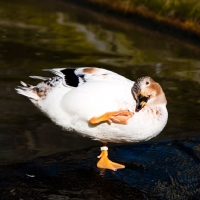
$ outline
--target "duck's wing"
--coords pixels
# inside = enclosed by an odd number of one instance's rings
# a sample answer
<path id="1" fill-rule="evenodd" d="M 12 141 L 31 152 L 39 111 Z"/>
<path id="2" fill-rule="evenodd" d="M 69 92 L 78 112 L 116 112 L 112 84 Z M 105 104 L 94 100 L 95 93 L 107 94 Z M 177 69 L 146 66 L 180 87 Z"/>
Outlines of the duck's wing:
<path id="1" fill-rule="evenodd" d="M 62 68 L 48 69 L 44 69 L 44 71 L 48 71 L 53 73 L 62 78 L 63 80 L 63 84 L 66 86 L 77 87 L 87 82 L 98 81 L 117 81 L 125 83 L 129 83 L 133 84 L 134 82 L 118 74 L 108 70 L 100 68 L 86 67 L 82 67 L 80 68 Z"/>

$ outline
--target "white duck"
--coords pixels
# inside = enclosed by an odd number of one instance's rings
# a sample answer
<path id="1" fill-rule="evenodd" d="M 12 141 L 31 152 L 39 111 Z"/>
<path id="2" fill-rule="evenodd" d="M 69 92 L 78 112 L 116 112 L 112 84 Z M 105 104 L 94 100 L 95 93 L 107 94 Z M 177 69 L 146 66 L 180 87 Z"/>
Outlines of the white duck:
<path id="1" fill-rule="evenodd" d="M 56 76 L 48 78 L 37 76 L 30 77 L 44 80 L 36 86 L 34 86 L 20 82 L 23 86 L 16 89 L 18 93 L 28 97 L 38 108 L 57 124 L 69 131 L 74 131 L 84 136 L 100 141 L 104 144 L 101 148 L 102 153 L 99 157 L 100 159 L 97 164 L 99 168 L 115 170 L 126 167 L 125 166 L 108 160 L 108 147 L 106 146 L 108 142 L 114 142 L 118 143 L 146 141 L 154 137 L 160 133 L 166 125 L 168 117 L 168 113 L 166 107 L 167 101 L 164 93 L 160 85 L 151 78 L 146 76 L 138 79 L 135 83 L 127 78 L 105 69 L 85 67 L 87 68 L 65 68 L 46 70 L 55 74 Z"/>

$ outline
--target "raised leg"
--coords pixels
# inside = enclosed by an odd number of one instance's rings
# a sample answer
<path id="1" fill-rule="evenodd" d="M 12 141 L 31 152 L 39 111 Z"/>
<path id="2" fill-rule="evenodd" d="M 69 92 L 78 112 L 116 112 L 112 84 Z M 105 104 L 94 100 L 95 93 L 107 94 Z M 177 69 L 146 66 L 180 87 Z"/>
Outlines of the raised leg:
<path id="1" fill-rule="evenodd" d="M 125 166 L 111 161 L 111 160 L 108 159 L 108 148 L 107 146 L 103 146 L 102 148 L 101 146 L 101 151 L 102 151 L 100 155 L 97 157 L 100 158 L 100 159 L 97 164 L 97 167 L 101 169 L 110 169 L 114 171 L 118 170 L 116 169 L 121 169 L 125 168 Z"/>
<path id="2" fill-rule="evenodd" d="M 126 110 L 119 110 L 121 111 L 109 112 L 108 112 L 98 117 L 94 117 L 89 120 L 90 123 L 93 124 L 98 124 L 103 122 L 107 122 L 111 123 L 113 122 L 123 124 L 127 124 L 128 119 L 132 117 L 133 115 L 130 111 Z"/>

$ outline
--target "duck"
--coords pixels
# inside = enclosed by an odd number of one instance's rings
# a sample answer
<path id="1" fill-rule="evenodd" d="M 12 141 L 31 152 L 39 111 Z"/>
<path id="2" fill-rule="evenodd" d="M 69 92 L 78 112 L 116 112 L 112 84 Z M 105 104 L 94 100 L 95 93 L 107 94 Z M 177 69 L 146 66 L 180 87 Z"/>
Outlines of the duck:
<path id="1" fill-rule="evenodd" d="M 115 171 L 126 167 L 122 164 L 111 161 L 108 157 L 108 143 L 132 143 L 150 140 L 152 138 L 157 136 L 165 127 L 168 119 L 167 102 L 165 94 L 160 84 L 154 81 L 151 77 L 147 76 L 140 77 L 133 81 L 121 75 L 106 69 L 94 67 L 82 67 L 78 68 L 63 68 L 45 69 L 44 71 L 52 73 L 52 77 L 34 76 L 29 77 L 42 80 L 35 86 L 21 82 L 21 85 L 16 88 L 17 93 L 26 96 L 32 103 L 55 123 L 64 129 L 98 141 L 102 143 L 100 156 L 96 166 L 100 169 L 109 169 Z"/>

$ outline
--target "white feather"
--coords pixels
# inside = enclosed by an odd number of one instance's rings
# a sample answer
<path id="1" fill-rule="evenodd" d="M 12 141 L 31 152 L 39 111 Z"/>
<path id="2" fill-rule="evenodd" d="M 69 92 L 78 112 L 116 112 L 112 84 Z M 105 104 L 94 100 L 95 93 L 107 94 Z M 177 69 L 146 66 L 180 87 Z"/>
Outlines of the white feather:
<path id="1" fill-rule="evenodd" d="M 31 101 L 52 119 L 57 124 L 68 130 L 73 130 L 78 133 L 96 140 L 114 142 L 134 142 L 147 140 L 159 134 L 166 125 L 168 114 L 166 107 L 166 103 L 160 104 L 153 104 L 150 106 L 146 105 L 140 112 L 134 112 L 136 104 L 131 92 L 134 82 L 122 76 L 108 70 L 95 68 L 77 68 L 74 73 L 80 78 L 84 76 L 78 87 L 66 87 L 63 83 L 62 79 L 58 79 L 56 83 L 50 86 L 43 82 L 37 85 L 39 92 L 35 92 L 34 87 L 22 82 L 23 87 L 16 89 L 18 93 L 28 97 L 37 101 Z M 99 116 L 105 113 L 120 110 L 128 110 L 133 113 L 133 117 L 131 117 L 126 125 L 114 123 L 110 124 L 106 123 L 102 123 L 97 125 L 93 125 L 89 124 L 90 118 Z M 63 68 L 58 69 L 44 70 L 49 71 L 64 79 L 66 75 L 61 72 Z M 160 114 L 159 117 L 157 111 L 159 110 Z M 41 97 L 44 92 L 45 96 Z"/>
<path id="2" fill-rule="evenodd" d="M 50 78 L 48 77 L 36 76 L 28 76 L 31 78 L 35 79 L 46 80 Z"/>

